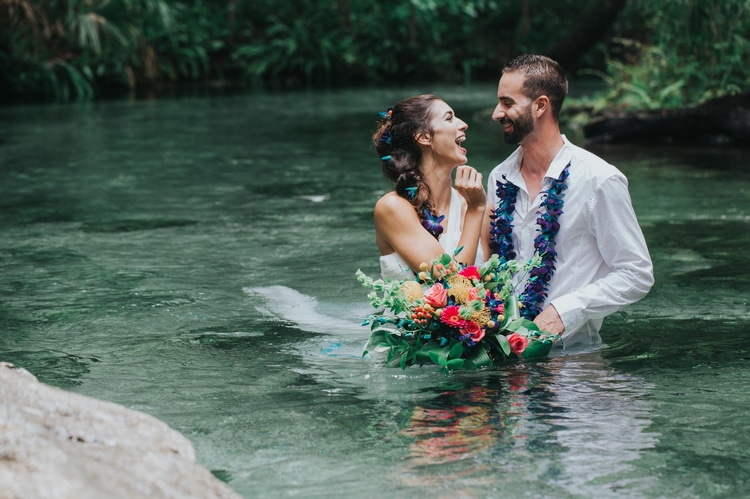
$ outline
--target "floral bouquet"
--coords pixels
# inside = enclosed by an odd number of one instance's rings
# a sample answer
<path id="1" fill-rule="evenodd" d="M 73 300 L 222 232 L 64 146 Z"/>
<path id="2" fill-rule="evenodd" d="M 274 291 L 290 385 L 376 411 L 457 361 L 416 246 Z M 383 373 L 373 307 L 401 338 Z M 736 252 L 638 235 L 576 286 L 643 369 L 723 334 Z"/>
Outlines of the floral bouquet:
<path id="1" fill-rule="evenodd" d="M 539 256 L 523 265 L 514 260 L 501 262 L 496 254 L 480 266 L 463 266 L 447 253 L 429 264 L 423 263 L 415 279 L 402 281 L 374 280 L 358 270 L 356 276 L 364 287 L 373 289 L 368 296 L 373 307 L 380 310 L 366 318 L 363 325 L 371 325 L 372 333 L 363 355 L 370 353 L 387 353 L 385 364 L 404 368 L 408 365 L 434 363 L 448 370 L 481 368 L 500 364 L 506 359 L 530 359 L 546 357 L 559 335 L 553 335 L 541 330 L 531 321 L 520 316 L 518 301 L 513 284 L 513 277 L 521 271 L 528 272 L 540 264 Z"/>

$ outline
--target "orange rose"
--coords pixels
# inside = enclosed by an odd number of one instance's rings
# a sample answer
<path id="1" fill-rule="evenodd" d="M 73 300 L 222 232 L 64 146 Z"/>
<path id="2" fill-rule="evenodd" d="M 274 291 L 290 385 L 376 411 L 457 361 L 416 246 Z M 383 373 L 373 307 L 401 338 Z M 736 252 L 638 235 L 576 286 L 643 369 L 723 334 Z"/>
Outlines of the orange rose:
<path id="1" fill-rule="evenodd" d="M 442 284 L 436 283 L 430 288 L 425 292 L 425 302 L 430 305 L 436 308 L 444 307 L 447 302 L 447 291 Z"/>

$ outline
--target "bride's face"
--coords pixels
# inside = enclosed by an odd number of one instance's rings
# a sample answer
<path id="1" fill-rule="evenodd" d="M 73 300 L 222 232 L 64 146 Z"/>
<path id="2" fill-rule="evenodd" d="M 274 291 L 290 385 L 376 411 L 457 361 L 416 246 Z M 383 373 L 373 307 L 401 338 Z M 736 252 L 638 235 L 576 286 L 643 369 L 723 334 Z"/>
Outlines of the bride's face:
<path id="1" fill-rule="evenodd" d="M 466 138 L 465 132 L 468 127 L 466 123 L 455 115 L 451 107 L 445 102 L 439 100 L 434 102 L 431 111 L 431 120 L 430 125 L 431 131 L 428 135 L 433 158 L 436 162 L 448 164 L 453 167 L 465 164 L 467 160 L 467 150 L 460 145 Z"/>

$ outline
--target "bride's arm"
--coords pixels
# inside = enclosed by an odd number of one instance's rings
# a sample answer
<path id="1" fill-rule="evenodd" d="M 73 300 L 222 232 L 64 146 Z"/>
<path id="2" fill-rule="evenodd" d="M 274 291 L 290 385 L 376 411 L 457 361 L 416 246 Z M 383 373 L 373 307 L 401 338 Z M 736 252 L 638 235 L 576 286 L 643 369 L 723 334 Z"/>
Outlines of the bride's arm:
<path id="1" fill-rule="evenodd" d="M 414 208 L 410 203 L 393 192 L 381 197 L 375 206 L 374 217 L 376 234 L 382 254 L 388 254 L 388 248 L 398 253 L 414 272 L 419 272 L 420 263 L 427 263 L 439 257 L 445 252 L 437 239 L 424 229 Z"/>

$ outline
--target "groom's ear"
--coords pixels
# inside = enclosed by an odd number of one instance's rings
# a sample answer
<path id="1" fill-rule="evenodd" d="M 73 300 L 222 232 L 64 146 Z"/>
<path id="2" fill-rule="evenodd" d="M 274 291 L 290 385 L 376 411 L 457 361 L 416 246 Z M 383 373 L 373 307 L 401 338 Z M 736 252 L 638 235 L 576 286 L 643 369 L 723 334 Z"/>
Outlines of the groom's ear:
<path id="1" fill-rule="evenodd" d="M 546 112 L 551 112 L 551 104 L 549 98 L 545 95 L 540 95 L 535 101 L 534 105 L 536 106 L 535 117 L 538 118 L 542 116 Z"/>

